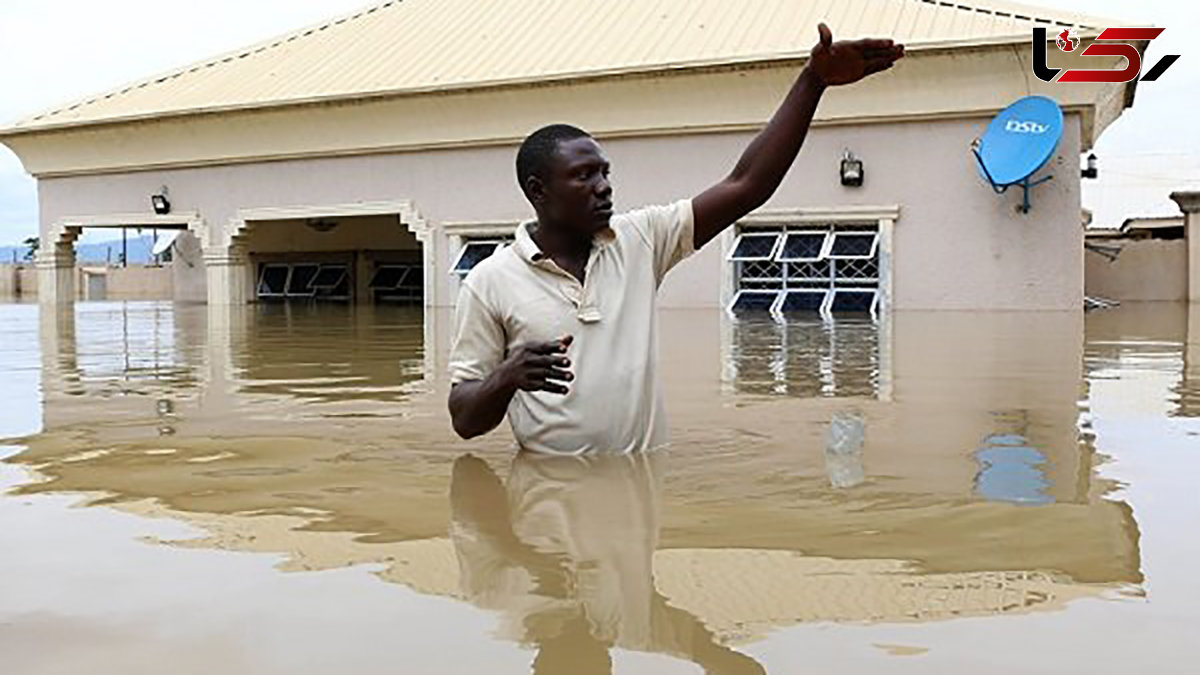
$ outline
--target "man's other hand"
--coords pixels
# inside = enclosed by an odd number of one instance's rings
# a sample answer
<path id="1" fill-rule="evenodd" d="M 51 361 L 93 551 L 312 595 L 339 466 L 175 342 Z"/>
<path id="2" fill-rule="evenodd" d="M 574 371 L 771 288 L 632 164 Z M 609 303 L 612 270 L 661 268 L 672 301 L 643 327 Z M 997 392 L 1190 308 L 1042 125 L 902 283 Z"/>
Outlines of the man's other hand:
<path id="1" fill-rule="evenodd" d="M 808 66 L 824 85 L 842 85 L 856 82 L 872 74 L 891 68 L 895 61 L 904 56 L 904 46 L 895 44 L 891 39 L 867 39 L 834 42 L 831 30 L 825 23 L 820 23 L 818 28 L 820 39 L 817 45 L 813 48 Z"/>
<path id="2" fill-rule="evenodd" d="M 572 381 L 574 376 L 568 369 L 571 365 L 566 353 L 573 338 L 569 335 L 554 341 L 537 343 L 525 343 L 514 347 L 507 359 L 500 366 L 505 382 L 514 389 L 529 391 L 543 391 L 560 394 L 568 394 L 568 388 L 565 383 Z"/>

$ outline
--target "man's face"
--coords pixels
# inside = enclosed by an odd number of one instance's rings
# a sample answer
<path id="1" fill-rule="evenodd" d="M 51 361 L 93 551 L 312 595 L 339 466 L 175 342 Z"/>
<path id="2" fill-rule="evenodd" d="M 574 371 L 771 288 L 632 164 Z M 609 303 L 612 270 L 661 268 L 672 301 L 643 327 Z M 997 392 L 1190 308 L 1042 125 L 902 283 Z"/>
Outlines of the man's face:
<path id="1" fill-rule="evenodd" d="M 600 147 L 593 139 L 585 137 L 559 143 L 557 152 L 547 169 L 544 183 L 535 179 L 531 194 L 543 218 L 560 226 L 565 226 L 584 236 L 590 236 L 608 226 L 612 213 L 612 188 L 608 179 L 610 166 Z"/>

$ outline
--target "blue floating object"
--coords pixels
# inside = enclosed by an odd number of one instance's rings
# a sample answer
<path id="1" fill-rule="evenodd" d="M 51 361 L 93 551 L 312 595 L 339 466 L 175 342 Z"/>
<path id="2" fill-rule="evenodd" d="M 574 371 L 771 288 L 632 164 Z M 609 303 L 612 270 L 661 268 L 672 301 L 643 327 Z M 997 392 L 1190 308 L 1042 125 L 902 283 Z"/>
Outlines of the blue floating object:
<path id="1" fill-rule="evenodd" d="M 984 134 L 976 142 L 973 149 L 981 173 L 998 194 L 1015 185 L 1020 186 L 1026 195 L 1021 211 L 1029 211 L 1028 189 L 1052 177 L 1031 180 L 1031 176 L 1045 166 L 1055 152 L 1063 132 L 1063 115 L 1060 107 L 1054 100 L 1041 96 L 1030 96 L 1018 100 L 1006 108 L 993 119 Z"/>

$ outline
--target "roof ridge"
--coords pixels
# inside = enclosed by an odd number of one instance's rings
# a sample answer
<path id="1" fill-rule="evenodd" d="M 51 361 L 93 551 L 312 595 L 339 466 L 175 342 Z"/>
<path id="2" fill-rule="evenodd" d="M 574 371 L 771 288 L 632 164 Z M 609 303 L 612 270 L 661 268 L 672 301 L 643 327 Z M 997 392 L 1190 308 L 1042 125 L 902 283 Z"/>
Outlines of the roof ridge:
<path id="1" fill-rule="evenodd" d="M 1007 8 L 980 6 L 979 0 L 915 0 L 918 2 L 929 5 L 985 14 L 1000 17 L 1010 18 L 1038 23 L 1043 23 L 1070 28 L 1075 27 L 1099 30 L 1103 26 L 1095 26 L 1077 20 L 1082 19 L 1092 22 L 1098 20 L 1106 22 L 1105 25 L 1110 25 L 1116 21 L 1100 17 L 1088 16 L 1069 10 L 1028 5 L 1005 0 L 995 3 L 989 0 L 989 4 L 997 4 Z M 1042 15 L 1049 11 L 1070 15 L 1076 19 L 1076 23 L 1068 23 L 1059 18 L 1052 18 Z"/>
<path id="2" fill-rule="evenodd" d="M 111 89 L 47 109 L 30 116 L 21 118 L 7 126 L 15 127 L 36 121 L 152 85 L 176 79 L 185 75 L 263 52 L 341 24 L 357 20 L 393 5 L 400 5 L 404 0 L 386 0 L 361 7 L 351 12 L 342 14 L 280 34 L 253 44 L 225 52 L 193 63 L 141 78 Z"/>

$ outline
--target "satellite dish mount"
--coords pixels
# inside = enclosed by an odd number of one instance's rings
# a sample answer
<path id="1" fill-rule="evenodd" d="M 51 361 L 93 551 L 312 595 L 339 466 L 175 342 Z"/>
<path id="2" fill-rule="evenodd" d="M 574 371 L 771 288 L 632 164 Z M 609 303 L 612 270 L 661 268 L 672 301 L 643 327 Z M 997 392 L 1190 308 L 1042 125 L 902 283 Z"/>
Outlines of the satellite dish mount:
<path id="1" fill-rule="evenodd" d="M 1031 210 L 1030 189 L 1052 179 L 1053 174 L 1034 179 L 1033 174 L 1042 169 L 1055 152 L 1063 131 L 1063 116 L 1058 104 L 1051 99 L 1040 96 L 1029 96 L 1014 102 L 993 119 L 984 134 L 972 143 L 972 151 L 983 177 L 997 194 L 1005 193 L 1010 187 L 1020 187 L 1022 191 L 1022 203 L 1017 210 L 1026 214 Z"/>

